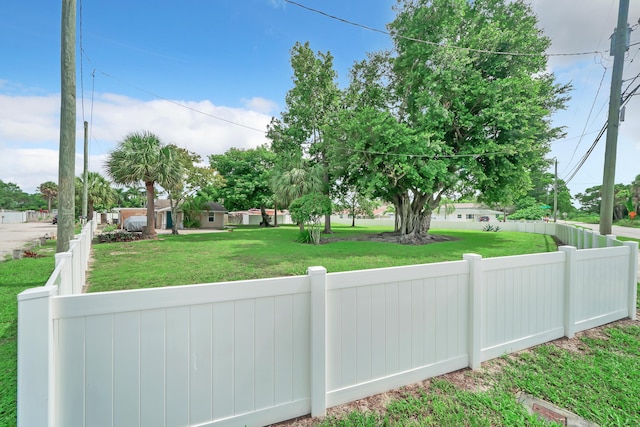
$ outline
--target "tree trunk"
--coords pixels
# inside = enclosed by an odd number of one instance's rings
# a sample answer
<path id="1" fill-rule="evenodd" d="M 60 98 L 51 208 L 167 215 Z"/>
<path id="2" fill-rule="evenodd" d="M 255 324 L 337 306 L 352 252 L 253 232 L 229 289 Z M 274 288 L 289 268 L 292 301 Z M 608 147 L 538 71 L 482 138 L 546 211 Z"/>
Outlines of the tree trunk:
<path id="1" fill-rule="evenodd" d="M 172 199 L 170 199 L 170 203 L 172 224 L 171 231 L 172 229 L 172 235 L 177 235 L 179 234 L 178 230 L 177 211 L 177 202 L 176 202 Z"/>
<path id="2" fill-rule="evenodd" d="M 269 227 L 270 225 L 268 216 L 266 212 L 265 206 L 263 203 L 260 207 L 261 211 L 262 221 L 260 224 L 261 227 Z"/>
<path id="3" fill-rule="evenodd" d="M 274 203 L 274 227 L 277 227 L 278 225 L 278 214 L 277 203 Z"/>
<path id="4" fill-rule="evenodd" d="M 157 238 L 157 234 L 155 228 L 154 189 L 154 181 L 146 181 L 145 185 L 147 196 L 147 225 L 143 228 L 142 235 L 142 239 L 153 239 Z"/>
<path id="5" fill-rule="evenodd" d="M 93 218 L 94 209 L 94 205 L 92 201 L 91 200 L 89 204 L 88 202 L 87 220 L 87 221 L 91 221 Z"/>
<path id="6" fill-rule="evenodd" d="M 325 153 L 322 153 L 322 157 L 324 166 L 324 171 L 323 180 L 325 189 L 323 193 L 328 197 L 330 197 L 329 184 L 329 178 L 327 162 Z M 328 234 L 332 234 L 331 225 L 331 214 L 326 214 L 324 221 L 324 228 L 323 233 Z"/>
<path id="7" fill-rule="evenodd" d="M 428 239 L 428 231 L 430 227 L 433 204 L 437 205 L 438 200 L 431 200 L 432 194 L 426 194 L 414 195 L 413 201 L 408 193 L 398 195 L 394 196 L 394 205 L 396 209 L 396 222 L 400 221 L 397 232 L 400 234 L 402 243 L 421 243 Z"/>

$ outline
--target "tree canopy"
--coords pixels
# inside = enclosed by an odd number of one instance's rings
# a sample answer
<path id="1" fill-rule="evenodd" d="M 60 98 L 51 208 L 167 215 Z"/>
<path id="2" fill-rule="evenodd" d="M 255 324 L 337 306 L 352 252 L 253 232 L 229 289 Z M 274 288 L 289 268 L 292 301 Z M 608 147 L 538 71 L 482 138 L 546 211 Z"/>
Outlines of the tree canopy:
<path id="1" fill-rule="evenodd" d="M 209 161 L 211 168 L 223 177 L 225 183 L 218 191 L 218 199 L 223 202 L 225 208 L 231 211 L 240 210 L 245 210 L 257 207 L 261 209 L 263 220 L 261 225 L 265 226 L 269 225 L 268 217 L 266 213 L 266 206 L 272 204 L 272 194 L 269 184 L 269 173 L 273 166 L 275 158 L 274 153 L 265 146 L 260 146 L 254 149 L 244 149 L 232 148 L 223 154 L 209 156 Z"/>
<path id="2" fill-rule="evenodd" d="M 464 0 L 407 1 L 398 2 L 396 19 L 389 26 L 394 42 L 394 51 L 373 54 L 353 67 L 347 97 L 347 107 L 342 114 L 344 157 L 350 176 L 366 182 L 376 196 L 394 204 L 399 219 L 398 231 L 410 239 L 424 238 L 428 230 L 432 211 L 438 206 L 443 195 L 462 185 L 479 193 L 485 203 L 517 198 L 530 187 L 528 172 L 543 165 L 549 141 L 561 132 L 548 123 L 551 113 L 564 105 L 567 87 L 556 84 L 553 76 L 546 73 L 546 51 L 550 41 L 542 36 L 531 8 L 521 1 L 480 0 L 472 2 Z"/>
<path id="3" fill-rule="evenodd" d="M 266 134 L 272 141 L 271 148 L 278 155 L 288 153 L 293 156 L 302 156 L 321 166 L 323 170 L 323 184 L 322 193 L 329 198 L 335 177 L 331 175 L 331 167 L 330 148 L 333 141 L 329 138 L 331 126 L 335 125 L 335 114 L 339 109 L 341 101 L 341 94 L 337 84 L 337 74 L 333 68 L 333 57 L 330 52 L 314 54 L 308 43 L 296 43 L 291 51 L 291 62 L 294 86 L 286 94 L 286 109 L 281 115 L 281 119 L 273 119 Z M 331 233 L 330 213 L 325 216 L 324 232 Z"/>

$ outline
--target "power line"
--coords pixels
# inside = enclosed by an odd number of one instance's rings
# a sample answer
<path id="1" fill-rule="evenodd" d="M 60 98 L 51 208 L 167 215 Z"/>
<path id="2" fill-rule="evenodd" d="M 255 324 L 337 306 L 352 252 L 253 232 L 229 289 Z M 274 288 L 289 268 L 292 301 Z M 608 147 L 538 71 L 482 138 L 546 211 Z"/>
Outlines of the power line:
<path id="1" fill-rule="evenodd" d="M 515 52 L 505 52 L 471 48 L 439 43 L 411 37 L 405 36 L 384 30 L 379 29 L 345 19 L 319 10 L 299 3 L 292 0 L 282 0 L 285 2 L 309 11 L 343 23 L 364 29 L 370 31 L 415 42 L 427 44 L 438 47 L 465 50 L 480 53 L 487 53 L 499 55 L 520 56 L 540 56 L 538 54 Z M 605 53 L 608 51 L 594 51 L 571 53 L 547 53 L 546 56 L 553 56 L 557 57 L 564 56 L 581 56 Z"/>
<path id="2" fill-rule="evenodd" d="M 175 105 L 189 110 L 224 122 L 258 132 L 266 134 L 266 130 L 256 128 L 230 120 L 205 112 L 181 103 L 162 96 L 133 84 L 117 78 L 103 71 L 96 70 L 101 74 L 107 77 L 132 87 L 138 90 L 154 97 L 165 101 Z"/>
<path id="3" fill-rule="evenodd" d="M 571 156 L 571 157 L 567 163 L 570 164 L 574 157 L 581 143 L 582 139 L 585 135 L 585 132 L 592 114 L 594 107 L 599 95 L 607 70 L 607 68 L 605 67 L 595 96 L 589 111 L 588 116 L 586 120 L 579 140 Z M 561 174 L 565 172 L 566 168 L 561 173 Z"/>
<path id="4" fill-rule="evenodd" d="M 365 154 L 369 154 L 390 156 L 414 158 L 427 158 L 431 159 L 446 158 L 460 158 L 469 157 L 478 158 L 493 155 L 514 155 L 514 150 L 508 150 L 491 152 L 460 154 L 417 154 L 399 153 L 381 152 L 369 150 L 363 150 L 346 147 L 342 148 L 347 151 Z"/>
<path id="5" fill-rule="evenodd" d="M 567 184 L 573 179 L 589 157 L 606 131 L 608 127 L 608 120 L 603 126 L 601 130 L 593 143 L 587 151 L 583 156 L 580 161 L 572 170 L 571 176 L 564 180 Z M 628 93 L 626 93 L 630 85 L 625 90 L 623 93 L 623 98 L 621 103 L 621 107 L 628 103 L 631 98 L 640 88 L 640 83 L 633 90 Z M 640 76 L 639 74 L 636 78 Z"/>

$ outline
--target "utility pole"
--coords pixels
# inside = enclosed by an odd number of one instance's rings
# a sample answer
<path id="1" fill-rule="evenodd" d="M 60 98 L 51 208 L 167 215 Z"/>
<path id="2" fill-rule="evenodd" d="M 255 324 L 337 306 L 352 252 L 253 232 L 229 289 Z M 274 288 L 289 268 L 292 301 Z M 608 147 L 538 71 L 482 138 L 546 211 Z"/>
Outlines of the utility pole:
<path id="1" fill-rule="evenodd" d="M 558 162 L 556 157 L 555 162 L 555 166 L 554 193 L 554 207 L 553 222 L 556 223 L 557 221 L 557 215 L 558 193 Z"/>
<path id="2" fill-rule="evenodd" d="M 612 52 L 614 59 L 612 74 L 605 155 L 603 177 L 603 182 L 601 195 L 600 224 L 599 231 L 601 235 L 611 235 L 612 227 L 616 160 L 618 132 L 620 118 L 619 113 L 621 102 L 621 93 L 624 58 L 627 46 L 629 0 L 620 0 L 617 26 L 613 37 Z"/>
<path id="3" fill-rule="evenodd" d="M 58 197 L 59 205 L 57 232 L 57 252 L 66 252 L 69 248 L 69 242 L 74 236 L 75 214 L 75 177 L 76 101 L 76 57 L 75 50 L 76 28 L 76 0 L 62 0 L 61 39 L 61 103 L 60 124 Z"/>
<path id="4" fill-rule="evenodd" d="M 84 120 L 84 157 L 83 180 L 83 187 L 82 208 L 82 212 L 83 224 L 86 223 L 88 216 L 87 217 L 88 211 L 88 122 Z"/>

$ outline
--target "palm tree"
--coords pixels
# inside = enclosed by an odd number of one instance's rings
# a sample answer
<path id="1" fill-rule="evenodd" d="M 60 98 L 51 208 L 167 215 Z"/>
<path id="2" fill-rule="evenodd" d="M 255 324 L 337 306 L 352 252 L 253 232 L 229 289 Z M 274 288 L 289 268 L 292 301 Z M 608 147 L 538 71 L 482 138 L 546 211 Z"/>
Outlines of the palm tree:
<path id="1" fill-rule="evenodd" d="M 283 156 L 272 171 L 269 184 L 274 195 L 275 201 L 283 207 L 288 207 L 292 201 L 304 195 L 322 191 L 324 171 L 321 164 L 310 165 L 310 162 L 298 154 L 294 153 L 290 153 Z M 301 231 L 305 225 L 300 224 Z"/>
<path id="2" fill-rule="evenodd" d="M 58 192 L 58 187 L 56 183 L 52 181 L 48 181 L 41 184 L 38 188 L 39 191 L 42 195 L 47 201 L 48 212 L 51 212 L 53 198 L 54 200 L 57 196 Z"/>
<path id="3" fill-rule="evenodd" d="M 176 160 L 176 153 L 171 147 L 162 143 L 159 137 L 149 131 L 129 133 L 109 155 L 106 163 L 107 173 L 115 183 L 123 185 L 135 185 L 141 182 L 145 185 L 147 201 L 147 225 L 143 230 L 143 238 L 156 238 L 154 215 L 154 190 L 155 184 L 162 186 L 173 186 L 180 177 L 181 169 L 180 164 Z"/>
<path id="4" fill-rule="evenodd" d="M 443 197 L 440 202 L 440 203 L 437 208 L 437 214 L 440 214 L 442 208 L 444 210 L 445 218 L 446 221 L 448 215 L 452 214 L 456 209 L 453 200 Z"/>
<path id="5" fill-rule="evenodd" d="M 110 185 L 108 180 L 97 172 L 88 172 L 88 176 L 87 183 L 88 181 L 87 216 L 88 216 L 87 220 L 93 220 L 93 214 L 96 204 L 105 207 L 112 205 L 116 202 L 116 192 Z M 77 177 L 77 179 L 81 189 L 83 182 L 82 177 Z"/>
<path id="6" fill-rule="evenodd" d="M 640 175 L 637 175 L 630 185 L 630 194 L 633 201 L 633 210 L 637 213 L 638 213 L 638 209 L 640 206 Z"/>

